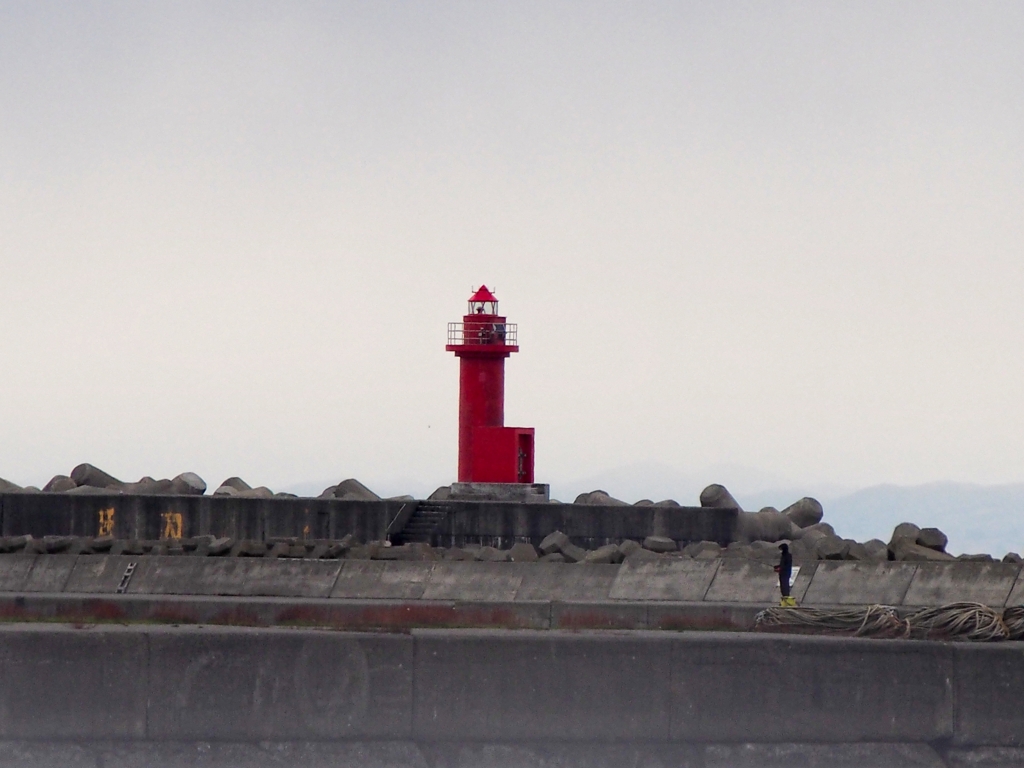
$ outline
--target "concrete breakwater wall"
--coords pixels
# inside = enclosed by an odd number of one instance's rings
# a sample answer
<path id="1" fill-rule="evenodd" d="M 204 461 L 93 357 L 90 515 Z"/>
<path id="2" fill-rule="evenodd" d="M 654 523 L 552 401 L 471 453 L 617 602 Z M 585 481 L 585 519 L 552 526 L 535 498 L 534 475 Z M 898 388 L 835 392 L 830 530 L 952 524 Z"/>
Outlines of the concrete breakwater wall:
<path id="1" fill-rule="evenodd" d="M 149 540 L 186 538 L 207 535 L 243 540 L 263 541 L 275 537 L 293 537 L 309 539 L 339 539 L 348 534 L 361 541 L 384 540 L 392 529 L 400 529 L 402 522 L 415 509 L 415 502 L 321 500 L 282 498 L 240 498 L 201 496 L 104 494 L 72 495 L 49 493 L 0 495 L 0 530 L 4 536 L 113 536 L 119 539 Z"/>
<path id="2" fill-rule="evenodd" d="M 0 493 L 0 536 L 113 536 L 119 539 L 152 540 L 210 535 L 241 540 L 265 541 L 272 538 L 339 539 L 348 534 L 363 542 L 397 537 L 423 502 L 292 498 L 247 498 L 208 496 L 106 494 Z M 444 511 L 436 536 L 448 546 L 472 543 L 507 546 L 518 540 L 538 545 L 551 531 L 562 530 L 576 545 L 587 548 L 657 534 L 679 541 L 712 541 L 724 545 L 736 540 L 739 514 L 736 510 L 682 507 L 636 507 L 559 504 L 527 504 L 508 502 L 430 502 Z"/>
<path id="3" fill-rule="evenodd" d="M 348 560 L 282 560 L 110 555 L 0 555 L 0 592 L 23 593 L 115 594 L 121 586 L 125 594 L 295 597 L 329 599 L 409 599 L 495 602 L 551 600 L 569 602 L 730 602 L 774 605 L 778 599 L 778 578 L 771 565 L 737 558 L 628 561 L 618 565 L 547 563 L 423 562 Z M 793 587 L 793 595 L 803 604 L 821 606 L 879 604 L 898 606 L 926 606 L 957 602 L 978 602 L 994 608 L 1024 604 L 1024 568 L 1015 564 L 960 561 L 928 563 L 822 561 L 802 567 Z M 135 564 L 129 581 L 123 578 L 129 564 Z"/>
<path id="4" fill-rule="evenodd" d="M 423 626 L 474 626 L 520 628 L 709 629 L 751 630 L 758 610 L 778 602 L 778 580 L 770 564 L 740 558 L 631 560 L 619 565 L 548 563 L 332 560 L 103 555 L 0 555 L 0 614 L 8 619 L 131 620 L 232 623 L 265 626 L 296 623 L 329 627 L 403 630 Z M 978 602 L 996 609 L 1024 604 L 1024 576 L 1021 565 L 962 561 L 927 563 L 822 561 L 802 567 L 792 592 L 802 604 L 815 607 L 884 604 L 910 609 L 960 602 Z"/>
<path id="5" fill-rule="evenodd" d="M 699 507 L 623 506 L 605 506 L 586 504 L 549 504 L 478 502 L 450 502 L 443 502 L 446 514 L 437 531 L 438 542 L 443 546 L 461 546 L 468 542 L 500 546 L 523 540 L 538 545 L 552 531 L 563 531 L 576 545 L 589 549 L 627 539 L 641 540 L 650 535 L 663 536 L 678 542 L 712 541 L 724 546 L 738 538 L 739 510 Z"/>
<path id="6" fill-rule="evenodd" d="M 1024 746 L 1024 712 L 1017 703 L 1024 681 L 1024 643 L 990 646 L 826 638 L 791 638 L 711 633 L 558 633 L 418 630 L 408 635 L 373 635 L 320 631 L 149 627 L 90 628 L 8 625 L 0 629 L 0 738 L 26 751 L 63 741 L 88 755 L 100 750 L 155 754 L 248 743 L 316 744 L 325 756 L 349 751 L 349 759 L 332 764 L 443 766 L 450 765 L 610 765 L 632 754 L 623 764 L 715 766 L 715 755 L 789 753 L 789 764 L 841 764 L 834 760 L 793 762 L 793 744 L 827 757 L 875 747 L 889 762 L 863 760 L 845 765 L 944 765 L 984 748 L 1011 750 Z M 281 764 L 266 752 L 264 764 Z M 551 752 L 563 757 L 545 764 Z M 169 764 L 212 764 L 177 760 Z M 132 764 L 108 759 L 104 765 Z"/>

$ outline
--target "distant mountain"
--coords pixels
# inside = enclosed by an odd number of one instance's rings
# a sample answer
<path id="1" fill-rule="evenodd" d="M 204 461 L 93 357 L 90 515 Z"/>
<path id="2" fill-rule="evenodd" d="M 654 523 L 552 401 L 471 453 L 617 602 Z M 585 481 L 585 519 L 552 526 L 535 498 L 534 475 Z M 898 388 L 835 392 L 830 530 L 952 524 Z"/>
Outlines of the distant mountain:
<path id="1" fill-rule="evenodd" d="M 912 522 L 922 527 L 938 527 L 949 537 L 949 551 L 956 553 L 990 553 L 998 558 L 1010 551 L 1024 554 L 1024 484 L 985 486 L 970 484 L 939 482 L 919 486 L 905 487 L 890 485 L 875 486 L 830 499 L 822 499 L 826 517 L 842 535 L 861 540 L 872 538 L 888 539 L 894 527 L 901 522 Z"/>

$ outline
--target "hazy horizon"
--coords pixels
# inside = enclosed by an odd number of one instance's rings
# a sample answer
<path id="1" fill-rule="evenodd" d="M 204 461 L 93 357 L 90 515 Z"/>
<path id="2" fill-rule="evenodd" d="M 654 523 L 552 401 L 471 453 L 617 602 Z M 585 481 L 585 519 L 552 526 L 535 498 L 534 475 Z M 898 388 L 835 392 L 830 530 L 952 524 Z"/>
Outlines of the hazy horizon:
<path id="1" fill-rule="evenodd" d="M 994 485 L 1024 482 L 1024 359 L 1020 354 L 1024 312 L 1024 7 L 1016 3 L 520 3 L 112 3 L 0 2 L 0 478 L 36 486 L 86 460 L 126 480 L 196 471 L 213 485 L 232 474 L 278 489 L 323 479 L 427 487 L 452 482 L 456 465 L 457 363 L 444 349 L 446 322 L 460 317 L 471 288 L 486 282 L 520 332 L 521 351 L 507 362 L 506 424 L 536 427 L 537 479 L 559 488 L 639 464 L 725 484 L 716 467 L 782 481 L 775 488 L 849 489 L 946 481 Z"/>

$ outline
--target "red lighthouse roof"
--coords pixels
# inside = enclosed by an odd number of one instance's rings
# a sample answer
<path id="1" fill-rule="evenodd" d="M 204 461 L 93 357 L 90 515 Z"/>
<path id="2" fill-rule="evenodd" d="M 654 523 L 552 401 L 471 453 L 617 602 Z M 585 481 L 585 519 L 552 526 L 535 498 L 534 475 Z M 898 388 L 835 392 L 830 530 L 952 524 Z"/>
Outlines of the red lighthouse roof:
<path id="1" fill-rule="evenodd" d="M 487 287 L 486 285 L 482 285 L 469 299 L 470 302 L 495 302 L 498 300 Z"/>

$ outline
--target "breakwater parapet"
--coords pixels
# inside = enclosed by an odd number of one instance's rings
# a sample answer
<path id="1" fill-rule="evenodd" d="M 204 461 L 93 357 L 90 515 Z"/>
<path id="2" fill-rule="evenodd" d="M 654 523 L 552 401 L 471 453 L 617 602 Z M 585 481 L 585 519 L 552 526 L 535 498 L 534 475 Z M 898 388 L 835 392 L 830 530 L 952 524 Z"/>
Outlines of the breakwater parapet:
<path id="1" fill-rule="evenodd" d="M 778 581 L 771 565 L 741 558 L 696 558 L 628 559 L 621 564 L 416 561 L 130 555 L 14 555 L 0 555 L 0 614 L 8 619 L 208 622 L 262 626 L 300 624 L 351 629 L 407 630 L 414 627 L 465 626 L 546 629 L 597 628 L 622 629 L 753 629 L 757 612 L 778 602 Z M 995 610 L 1024 604 L 1024 573 L 1016 564 L 971 562 L 927 563 L 823 561 L 802 567 L 792 591 L 802 605 L 820 608 L 882 604 L 910 610 L 959 602 L 981 603 Z"/>
<path id="2" fill-rule="evenodd" d="M 357 542 L 402 540 L 405 528 L 419 512 L 436 511 L 427 539 L 450 546 L 476 544 L 509 547 L 517 541 L 538 545 L 554 530 L 564 531 L 577 546 L 587 549 L 628 539 L 641 540 L 655 532 L 674 541 L 710 541 L 724 546 L 737 539 L 738 511 L 696 507 L 631 507 L 493 502 L 321 499 L 285 497 L 272 498 L 187 495 L 8 493 L 0 495 L 0 534 L 7 537 L 30 535 L 38 539 L 46 536 L 109 537 L 141 541 L 190 539 L 204 535 L 239 540 L 266 542 L 275 539 L 338 540 L 350 534 Z"/>

